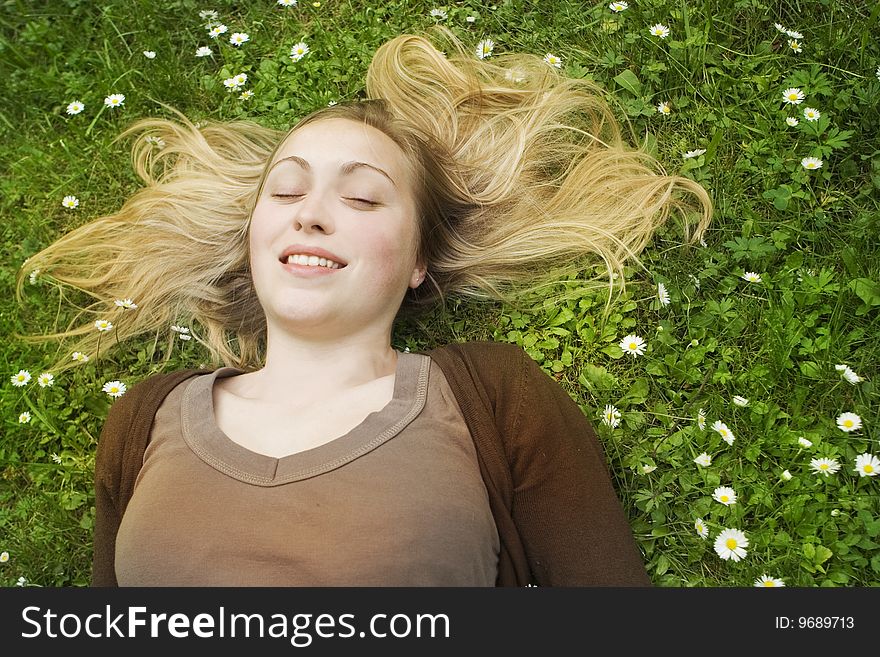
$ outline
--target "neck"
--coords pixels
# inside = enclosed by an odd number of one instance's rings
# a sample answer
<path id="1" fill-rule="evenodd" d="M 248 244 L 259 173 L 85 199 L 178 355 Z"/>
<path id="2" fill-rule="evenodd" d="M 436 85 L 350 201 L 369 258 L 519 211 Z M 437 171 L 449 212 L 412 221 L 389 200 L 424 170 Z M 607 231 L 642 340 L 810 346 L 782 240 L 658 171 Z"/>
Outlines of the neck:
<path id="1" fill-rule="evenodd" d="M 398 353 L 390 344 L 390 332 L 363 333 L 330 340 L 303 336 L 270 329 L 267 334 L 266 361 L 264 367 L 250 374 L 238 392 L 243 396 L 265 402 L 284 404 L 295 398 L 297 405 L 304 405 L 326 399 L 342 391 L 354 389 L 395 373 L 397 365 Z"/>

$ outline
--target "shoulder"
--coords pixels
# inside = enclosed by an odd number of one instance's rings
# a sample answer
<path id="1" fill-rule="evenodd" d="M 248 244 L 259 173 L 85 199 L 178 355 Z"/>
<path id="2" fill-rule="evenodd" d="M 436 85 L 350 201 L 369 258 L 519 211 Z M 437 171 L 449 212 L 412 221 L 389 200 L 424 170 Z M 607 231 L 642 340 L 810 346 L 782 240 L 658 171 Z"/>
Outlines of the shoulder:
<path id="1" fill-rule="evenodd" d="M 144 428 L 148 431 L 156 410 L 170 390 L 189 377 L 210 372 L 210 370 L 190 369 L 153 374 L 136 383 L 111 405 L 107 414 L 98 445 L 98 456 L 114 453 L 126 443 L 129 436 Z"/>
<path id="2" fill-rule="evenodd" d="M 425 352 L 442 366 L 458 365 L 473 366 L 494 371 L 516 369 L 521 366 L 527 360 L 533 360 L 519 345 L 514 344 L 489 341 L 470 341 L 459 343 L 452 343 L 434 348 Z"/>

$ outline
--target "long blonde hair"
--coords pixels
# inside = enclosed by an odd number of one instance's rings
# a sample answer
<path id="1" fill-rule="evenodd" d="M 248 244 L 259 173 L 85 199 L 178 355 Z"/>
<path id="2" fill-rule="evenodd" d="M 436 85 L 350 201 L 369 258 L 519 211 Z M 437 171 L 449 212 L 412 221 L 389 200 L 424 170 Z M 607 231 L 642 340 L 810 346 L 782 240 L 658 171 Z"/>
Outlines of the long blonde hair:
<path id="1" fill-rule="evenodd" d="M 59 371 L 76 364 L 69 355 L 73 349 L 89 354 L 143 333 L 173 341 L 172 323 L 193 323 L 193 336 L 209 350 L 213 363 L 254 370 L 264 359 L 266 322 L 250 276 L 248 245 L 250 219 L 270 162 L 285 138 L 299 127 L 326 118 L 347 118 L 379 128 L 400 146 L 415 174 L 420 254 L 428 268 L 426 284 L 408 290 L 399 314 L 414 313 L 453 296 L 509 303 L 549 288 L 564 275 L 581 275 L 584 289 L 605 278 L 609 287 L 608 313 L 615 277 L 625 289 L 624 264 L 631 259 L 641 266 L 638 255 L 674 209 L 682 219 L 686 242 L 700 239 L 711 220 L 712 202 L 703 187 L 688 178 L 666 174 L 659 162 L 644 150 L 627 145 L 601 88 L 588 80 L 568 78 L 533 54 L 503 54 L 489 60 L 476 58 L 445 26 L 435 26 L 431 32 L 450 48 L 448 57 L 423 36 L 400 35 L 379 47 L 365 77 L 368 100 L 342 103 L 312 112 L 285 133 L 250 121 L 210 122 L 197 126 L 171 107 L 181 121 L 158 118 L 139 119 L 116 138 L 136 137 L 132 147 L 133 168 L 145 184 L 116 211 L 75 229 L 27 260 L 20 270 L 15 294 L 21 303 L 23 281 L 34 271 L 60 286 L 68 285 L 94 298 L 61 333 L 19 337 L 33 341 L 80 339 L 52 368 Z M 112 311 L 119 320 L 115 331 L 103 338 L 93 323 Z M 115 300 L 131 298 L 138 304 L 136 311 L 119 311 Z M 600 261 L 608 274 L 585 276 Z M 83 315 L 92 315 L 86 323 L 74 327 Z M 688 219 L 698 220 L 691 234 Z"/>

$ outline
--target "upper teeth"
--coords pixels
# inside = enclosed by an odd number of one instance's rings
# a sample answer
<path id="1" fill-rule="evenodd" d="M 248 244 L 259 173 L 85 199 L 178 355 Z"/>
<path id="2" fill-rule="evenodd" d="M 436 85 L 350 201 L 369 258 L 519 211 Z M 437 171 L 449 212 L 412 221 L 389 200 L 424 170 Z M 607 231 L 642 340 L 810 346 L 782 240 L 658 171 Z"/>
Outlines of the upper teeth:
<path id="1" fill-rule="evenodd" d="M 290 254 L 287 260 L 288 264 L 293 264 L 313 266 L 321 266 L 334 269 L 342 267 L 339 263 L 325 258 L 312 255 L 298 254 Z"/>

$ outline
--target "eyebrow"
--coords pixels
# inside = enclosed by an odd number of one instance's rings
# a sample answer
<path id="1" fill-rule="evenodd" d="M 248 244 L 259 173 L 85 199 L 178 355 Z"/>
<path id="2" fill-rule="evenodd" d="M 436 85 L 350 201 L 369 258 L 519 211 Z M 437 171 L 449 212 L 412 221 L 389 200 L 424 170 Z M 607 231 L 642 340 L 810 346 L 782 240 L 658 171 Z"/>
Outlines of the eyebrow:
<path id="1" fill-rule="evenodd" d="M 368 168 L 378 172 L 384 176 L 396 187 L 394 180 L 383 170 L 369 163 L 358 161 L 350 161 L 340 165 L 340 172 L 344 175 L 350 175 L 356 170 L 362 168 Z M 312 171 L 311 166 L 307 161 L 297 155 L 292 155 L 281 159 L 271 166 L 270 171 L 283 161 L 291 161 L 298 164 L 307 171 Z"/>

